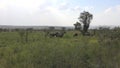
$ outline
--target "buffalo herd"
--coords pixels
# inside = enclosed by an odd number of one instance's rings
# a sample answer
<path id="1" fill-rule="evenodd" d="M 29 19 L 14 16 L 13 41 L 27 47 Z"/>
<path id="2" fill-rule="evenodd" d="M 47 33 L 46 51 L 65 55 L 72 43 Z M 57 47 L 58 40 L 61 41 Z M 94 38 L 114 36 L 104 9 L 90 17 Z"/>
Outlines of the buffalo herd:
<path id="1" fill-rule="evenodd" d="M 63 37 L 66 32 L 64 31 L 60 32 L 47 32 L 46 36 L 49 36 L 50 38 L 53 37 Z"/>
<path id="2" fill-rule="evenodd" d="M 45 31 L 45 37 L 51 37 L 49 38 L 56 37 L 62 38 L 66 33 L 65 31 L 57 31 L 51 32 L 47 31 L 46 33 Z M 75 37 L 79 36 L 79 33 L 73 33 L 73 35 L 71 36 Z"/>

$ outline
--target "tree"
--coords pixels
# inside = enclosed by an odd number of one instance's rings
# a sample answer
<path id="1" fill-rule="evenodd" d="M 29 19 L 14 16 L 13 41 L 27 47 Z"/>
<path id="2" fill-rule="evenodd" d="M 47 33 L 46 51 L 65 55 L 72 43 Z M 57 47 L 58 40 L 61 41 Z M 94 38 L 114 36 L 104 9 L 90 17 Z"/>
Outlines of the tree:
<path id="1" fill-rule="evenodd" d="M 79 19 L 79 21 L 83 23 L 83 34 L 87 33 L 89 26 L 90 23 L 93 18 L 93 15 L 86 11 L 83 11 L 80 15 L 78 19 Z"/>
<path id="2" fill-rule="evenodd" d="M 75 30 L 81 30 L 81 24 L 78 22 L 77 22 L 73 25 L 75 26 Z"/>

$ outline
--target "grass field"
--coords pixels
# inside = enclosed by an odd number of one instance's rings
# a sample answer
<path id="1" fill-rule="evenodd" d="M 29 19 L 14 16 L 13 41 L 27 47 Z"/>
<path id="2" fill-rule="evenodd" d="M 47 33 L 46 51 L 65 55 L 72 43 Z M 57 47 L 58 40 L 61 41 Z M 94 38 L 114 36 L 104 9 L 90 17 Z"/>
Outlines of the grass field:
<path id="1" fill-rule="evenodd" d="M 63 38 L 59 38 L 55 37 L 51 38 L 43 36 L 45 35 L 44 32 L 40 31 L 32 32 L 28 32 L 27 42 L 25 42 L 25 35 L 21 36 L 19 32 L 0 32 L 0 68 L 120 68 L 120 29 L 118 29 L 117 32 L 112 32 L 112 30 L 102 30 L 96 31 L 97 33 L 93 36 L 83 36 L 80 34 L 79 36 L 75 37 L 73 37 L 73 35 L 74 31 L 67 31 Z"/>

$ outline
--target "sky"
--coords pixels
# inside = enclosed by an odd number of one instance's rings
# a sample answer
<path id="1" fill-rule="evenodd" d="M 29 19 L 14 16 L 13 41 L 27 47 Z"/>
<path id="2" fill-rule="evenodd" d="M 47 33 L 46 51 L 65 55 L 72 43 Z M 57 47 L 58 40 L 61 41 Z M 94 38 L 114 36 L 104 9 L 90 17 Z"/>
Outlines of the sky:
<path id="1" fill-rule="evenodd" d="M 93 19 L 90 24 L 91 25 L 96 26 L 105 25 L 109 25 L 120 26 L 120 0 L 0 0 L 0 25 L 13 25 L 24 26 L 22 25 L 29 26 L 71 26 L 78 21 L 79 22 L 78 18 L 81 12 L 86 11 L 91 12 L 89 13 L 93 14 Z"/>

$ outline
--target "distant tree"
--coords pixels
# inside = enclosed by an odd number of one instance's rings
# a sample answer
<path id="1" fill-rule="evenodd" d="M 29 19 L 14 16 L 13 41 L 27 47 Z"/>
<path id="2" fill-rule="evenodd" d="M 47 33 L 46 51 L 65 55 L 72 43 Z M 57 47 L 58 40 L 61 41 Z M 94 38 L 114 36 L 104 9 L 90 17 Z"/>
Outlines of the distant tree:
<path id="1" fill-rule="evenodd" d="M 75 26 L 75 30 L 81 30 L 81 24 L 78 22 L 77 22 L 73 25 Z"/>
<path id="2" fill-rule="evenodd" d="M 84 34 L 88 31 L 89 25 L 92 19 L 93 19 L 93 15 L 86 11 L 83 11 L 80 15 L 78 19 L 79 19 L 79 21 L 83 23 L 83 34 Z"/>
<path id="3" fill-rule="evenodd" d="M 49 27 L 49 30 L 54 30 L 56 28 L 54 27 Z"/>

